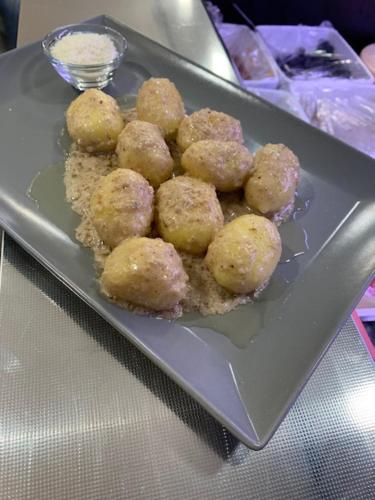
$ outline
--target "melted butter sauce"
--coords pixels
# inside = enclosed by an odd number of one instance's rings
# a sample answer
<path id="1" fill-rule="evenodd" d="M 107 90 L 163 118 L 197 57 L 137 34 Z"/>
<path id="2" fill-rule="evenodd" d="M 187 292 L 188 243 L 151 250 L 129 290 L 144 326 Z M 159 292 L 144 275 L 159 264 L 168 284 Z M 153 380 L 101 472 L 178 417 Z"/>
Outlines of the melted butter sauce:
<path id="1" fill-rule="evenodd" d="M 311 200 L 307 198 L 303 199 L 298 193 L 295 198 L 295 205 L 294 210 L 289 220 L 282 224 L 279 228 L 283 243 L 282 253 L 279 264 L 286 264 L 290 263 L 295 259 L 305 254 L 309 249 L 309 238 L 307 230 L 303 227 L 302 222 L 303 215 L 308 212 Z"/>

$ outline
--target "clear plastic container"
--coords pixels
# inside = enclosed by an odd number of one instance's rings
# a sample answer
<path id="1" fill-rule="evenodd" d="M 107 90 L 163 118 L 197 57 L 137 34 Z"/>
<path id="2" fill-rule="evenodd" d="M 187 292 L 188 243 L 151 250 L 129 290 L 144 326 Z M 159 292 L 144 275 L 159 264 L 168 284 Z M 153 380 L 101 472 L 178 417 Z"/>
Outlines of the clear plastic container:
<path id="1" fill-rule="evenodd" d="M 299 98 L 301 104 L 311 124 L 317 127 L 360 150 L 371 157 L 375 158 L 375 87 L 371 86 L 358 86 L 354 89 L 348 84 L 347 88 L 342 87 L 338 88 L 316 88 L 304 89 L 300 94 L 296 94 Z"/>
<path id="2" fill-rule="evenodd" d="M 271 89 L 249 88 L 249 92 L 250 92 L 258 96 L 280 108 L 290 113 L 306 122 L 310 122 L 309 121 L 300 103 L 298 98 L 292 94 L 284 90 L 276 89 Z"/>
<path id="3" fill-rule="evenodd" d="M 244 25 L 228 24 L 224 23 L 217 26 L 218 30 L 231 58 L 238 77 L 242 85 L 246 87 L 273 88 L 277 88 L 279 84 L 279 75 L 277 66 L 270 52 L 259 35 Z"/>
<path id="4" fill-rule="evenodd" d="M 314 27 L 298 25 L 296 26 L 258 26 L 257 28 L 263 39 L 269 48 L 274 59 L 283 58 L 289 55 L 298 53 L 301 48 L 308 54 L 314 53 L 319 45 L 323 41 L 327 42 L 334 48 L 334 54 L 338 56 L 346 70 L 351 75 L 348 77 L 340 77 L 322 76 L 322 71 L 307 71 L 305 76 L 302 74 L 294 78 L 290 78 L 280 67 L 277 67 L 283 83 L 292 88 L 297 88 L 312 84 L 320 86 L 325 85 L 346 85 L 349 81 L 356 84 L 367 84 L 373 82 L 373 77 L 366 67 L 355 52 L 345 40 L 334 28 L 323 26 Z"/>

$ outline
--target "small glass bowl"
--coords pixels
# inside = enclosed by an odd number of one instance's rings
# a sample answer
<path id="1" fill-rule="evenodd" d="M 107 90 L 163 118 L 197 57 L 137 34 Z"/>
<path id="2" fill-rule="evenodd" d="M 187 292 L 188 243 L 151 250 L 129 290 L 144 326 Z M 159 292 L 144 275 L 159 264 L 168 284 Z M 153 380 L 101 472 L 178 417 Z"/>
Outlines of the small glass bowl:
<path id="1" fill-rule="evenodd" d="M 65 26 L 58 28 L 46 35 L 42 42 L 42 46 L 44 53 L 56 71 L 63 79 L 76 88 L 80 90 L 85 90 L 89 88 L 96 88 L 101 89 L 107 86 L 112 79 L 116 70 L 119 66 L 128 46 L 126 40 L 120 33 L 113 29 L 103 25 L 87 24 L 76 24 Z M 91 33 L 108 35 L 114 44 L 118 53 L 116 57 L 106 63 L 98 64 L 76 64 L 66 63 L 53 57 L 51 53 L 51 49 L 57 41 L 68 35 L 77 33 Z"/>

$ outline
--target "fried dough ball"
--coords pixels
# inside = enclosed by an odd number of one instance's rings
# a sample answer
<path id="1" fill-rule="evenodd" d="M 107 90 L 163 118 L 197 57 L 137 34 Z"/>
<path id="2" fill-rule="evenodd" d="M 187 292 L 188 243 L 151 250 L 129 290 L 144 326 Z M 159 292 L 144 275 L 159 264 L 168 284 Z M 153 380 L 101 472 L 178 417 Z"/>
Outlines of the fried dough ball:
<path id="1" fill-rule="evenodd" d="M 226 225 L 218 234 L 209 246 L 205 261 L 209 269 L 218 283 L 229 291 L 236 293 L 248 293 L 253 291 L 268 280 L 274 271 L 281 254 L 281 240 L 276 226 L 265 217 L 250 214 L 238 217 Z"/>
<path id="2" fill-rule="evenodd" d="M 300 168 L 298 159 L 291 150 L 282 144 L 268 144 L 256 151 L 253 164 L 253 170 L 245 187 L 245 197 L 249 206 L 263 214 L 274 214 L 293 201 L 295 193 L 299 180 L 299 173 Z"/>
<path id="3" fill-rule="evenodd" d="M 192 144 L 199 141 L 209 139 L 221 141 L 233 141 L 243 144 L 243 137 L 241 125 L 239 121 L 233 117 L 224 113 L 212 110 L 208 108 L 204 108 L 191 114 L 183 119 L 179 127 L 177 135 L 177 144 L 183 152 Z"/>
<path id="4" fill-rule="evenodd" d="M 181 301 L 186 296 L 188 276 L 185 271 L 180 257 L 172 245 L 158 238 L 154 239 L 143 237 L 133 237 L 123 241 L 120 245 L 115 248 L 106 260 L 101 279 L 103 289 L 105 293 L 114 299 L 127 301 L 133 304 L 157 311 L 171 309 Z"/>
<path id="5" fill-rule="evenodd" d="M 179 176 L 162 184 L 156 194 L 157 220 L 157 227 L 164 240 L 172 243 L 178 249 L 194 254 L 200 254 L 204 252 L 219 230 L 223 225 L 223 214 L 213 186 L 200 180 L 185 176 Z"/>
<path id="6" fill-rule="evenodd" d="M 180 94 L 173 83 L 168 78 L 151 78 L 142 84 L 137 96 L 136 105 L 137 117 L 141 120 L 149 122 L 159 126 L 162 132 L 164 137 L 171 137 L 175 136 L 178 127 L 185 114 L 184 105 Z"/>
<path id="7" fill-rule="evenodd" d="M 131 236 L 143 236 L 149 233 L 153 215 L 153 189 L 145 179 L 138 173 L 132 170 L 126 169 L 117 169 L 112 172 L 100 180 L 90 200 L 90 209 L 92 220 L 100 238 L 112 248 L 116 247 L 122 240 Z"/>
<path id="8" fill-rule="evenodd" d="M 236 142 L 231 141 L 225 142 L 213 140 L 203 140 L 194 143 L 186 149 L 181 158 L 181 164 L 184 170 L 191 176 L 213 184 L 217 190 L 224 192 L 232 191 L 238 189 L 242 186 L 252 167 L 252 156 L 246 147 Z"/>
<path id="9" fill-rule="evenodd" d="M 120 168 L 127 168 L 138 172 L 149 181 L 152 186 L 156 188 L 171 176 L 174 162 L 171 156 L 167 145 L 164 140 L 159 127 L 151 123 L 138 120 L 134 120 L 127 124 L 119 136 L 116 151 Z"/>
<path id="10" fill-rule="evenodd" d="M 123 128 L 124 124 L 117 102 L 112 97 L 97 89 L 89 89 L 84 92 L 71 103 L 66 113 L 67 128 L 70 136 L 81 148 L 89 152 L 110 152 L 115 150 L 118 136 Z"/>

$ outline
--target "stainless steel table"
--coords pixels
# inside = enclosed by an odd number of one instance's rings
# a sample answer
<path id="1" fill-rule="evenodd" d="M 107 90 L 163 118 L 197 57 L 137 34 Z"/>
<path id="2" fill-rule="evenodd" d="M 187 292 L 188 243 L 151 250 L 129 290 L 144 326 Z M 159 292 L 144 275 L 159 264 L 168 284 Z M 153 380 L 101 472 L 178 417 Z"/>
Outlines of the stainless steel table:
<path id="1" fill-rule="evenodd" d="M 375 488 L 375 375 L 374 367 L 351 320 L 344 327 L 287 417 L 266 448 L 258 452 L 251 451 L 241 444 L 131 345 L 45 270 L 8 237 L 4 236 L 1 247 L 0 286 L 0 500 L 46 499 L 232 499 L 373 499 Z M 185 38 L 162 39 L 171 18 L 166 17 L 167 8 L 171 3 L 196 14 L 187 21 L 193 33 L 195 25 L 202 38 L 205 32 L 213 53 L 224 54 L 198 1 L 142 2 L 111 2 L 123 9 L 123 20 L 138 19 L 141 30 L 175 49 L 188 51 Z M 55 24 L 69 22 L 68 16 L 63 17 L 63 2 L 56 1 L 56 12 L 49 2 L 28 0 L 21 11 L 19 40 L 29 41 L 28 32 L 39 36 L 52 26 L 47 18 L 53 10 Z M 82 1 L 76 3 L 77 17 L 88 17 L 100 13 L 82 9 Z M 211 58 L 196 51 L 194 59 L 208 65 Z M 147 16 L 146 2 L 154 10 Z M 182 15 L 177 24 L 185 25 Z M 156 6 L 161 10 L 155 18 Z"/>

